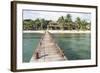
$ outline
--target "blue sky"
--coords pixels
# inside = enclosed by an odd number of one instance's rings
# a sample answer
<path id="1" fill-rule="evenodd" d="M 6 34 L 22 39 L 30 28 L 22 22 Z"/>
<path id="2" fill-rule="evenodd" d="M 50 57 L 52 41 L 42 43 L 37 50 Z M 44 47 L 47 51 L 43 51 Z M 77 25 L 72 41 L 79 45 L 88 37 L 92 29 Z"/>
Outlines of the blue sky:
<path id="1" fill-rule="evenodd" d="M 75 22 L 76 17 L 81 17 L 79 18 L 84 19 L 90 22 L 91 20 L 91 14 L 89 13 L 81 13 L 77 12 L 79 13 L 73 12 L 58 12 L 54 11 L 56 12 L 48 11 L 41 11 L 27 10 L 23 10 L 23 19 L 30 19 L 34 20 L 38 18 L 42 19 L 43 18 L 47 20 L 50 20 L 57 21 L 57 19 L 61 16 L 66 16 L 67 14 L 71 14 L 73 22 L 74 20 Z"/>

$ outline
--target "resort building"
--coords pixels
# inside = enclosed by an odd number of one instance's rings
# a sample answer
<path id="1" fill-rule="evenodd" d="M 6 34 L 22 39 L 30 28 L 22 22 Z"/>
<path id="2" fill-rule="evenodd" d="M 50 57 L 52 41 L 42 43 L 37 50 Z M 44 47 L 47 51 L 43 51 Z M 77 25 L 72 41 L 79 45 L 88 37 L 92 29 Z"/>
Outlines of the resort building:
<path id="1" fill-rule="evenodd" d="M 49 22 L 49 23 L 47 27 L 47 29 L 52 30 L 70 30 L 68 29 L 72 30 L 76 30 L 78 28 L 78 24 L 77 24 L 73 22 L 69 24 L 60 24 L 56 22 L 53 21 Z"/>

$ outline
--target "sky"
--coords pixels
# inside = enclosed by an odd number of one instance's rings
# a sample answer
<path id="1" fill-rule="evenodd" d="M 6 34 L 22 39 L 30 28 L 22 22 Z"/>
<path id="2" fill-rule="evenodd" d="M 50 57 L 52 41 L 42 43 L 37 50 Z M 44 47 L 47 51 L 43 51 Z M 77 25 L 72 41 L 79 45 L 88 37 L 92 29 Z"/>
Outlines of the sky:
<path id="1" fill-rule="evenodd" d="M 38 10 L 40 11 L 32 10 L 23 10 L 23 19 L 30 19 L 34 20 L 38 18 L 42 19 L 43 18 L 47 20 L 50 20 L 57 21 L 58 18 L 62 16 L 64 16 L 64 18 L 67 14 L 71 14 L 72 18 L 72 19 L 74 22 L 76 18 L 79 17 L 82 19 L 83 19 L 89 22 L 91 21 L 91 14 L 90 13 L 86 13 L 74 12 L 69 12 L 63 11 L 65 12 L 58 11 L 60 12 L 54 11 L 42 11 Z"/>

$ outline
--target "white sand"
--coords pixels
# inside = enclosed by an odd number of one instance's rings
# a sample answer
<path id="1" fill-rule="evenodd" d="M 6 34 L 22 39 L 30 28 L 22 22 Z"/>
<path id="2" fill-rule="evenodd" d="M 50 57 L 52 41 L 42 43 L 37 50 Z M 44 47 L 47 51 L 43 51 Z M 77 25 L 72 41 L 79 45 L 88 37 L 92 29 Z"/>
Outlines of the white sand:
<path id="1" fill-rule="evenodd" d="M 49 31 L 51 33 L 91 33 L 91 31 L 89 30 L 84 31 L 78 30 L 46 30 Z M 31 30 L 26 30 L 28 31 L 23 31 L 23 33 L 45 33 L 45 30 L 35 30 L 37 31 Z"/>

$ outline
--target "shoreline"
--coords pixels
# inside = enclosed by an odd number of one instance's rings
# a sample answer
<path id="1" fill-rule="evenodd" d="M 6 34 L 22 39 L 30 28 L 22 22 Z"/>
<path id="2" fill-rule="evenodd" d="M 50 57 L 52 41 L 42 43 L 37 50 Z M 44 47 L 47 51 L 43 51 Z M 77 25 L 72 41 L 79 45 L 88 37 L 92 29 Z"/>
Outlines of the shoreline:
<path id="1" fill-rule="evenodd" d="M 91 33 L 91 31 L 89 30 L 84 31 L 78 30 L 46 30 L 49 31 L 51 33 Z M 28 31 L 23 31 L 23 33 L 45 33 L 45 30 L 35 30 L 37 31 L 31 30 L 26 30 Z"/>

